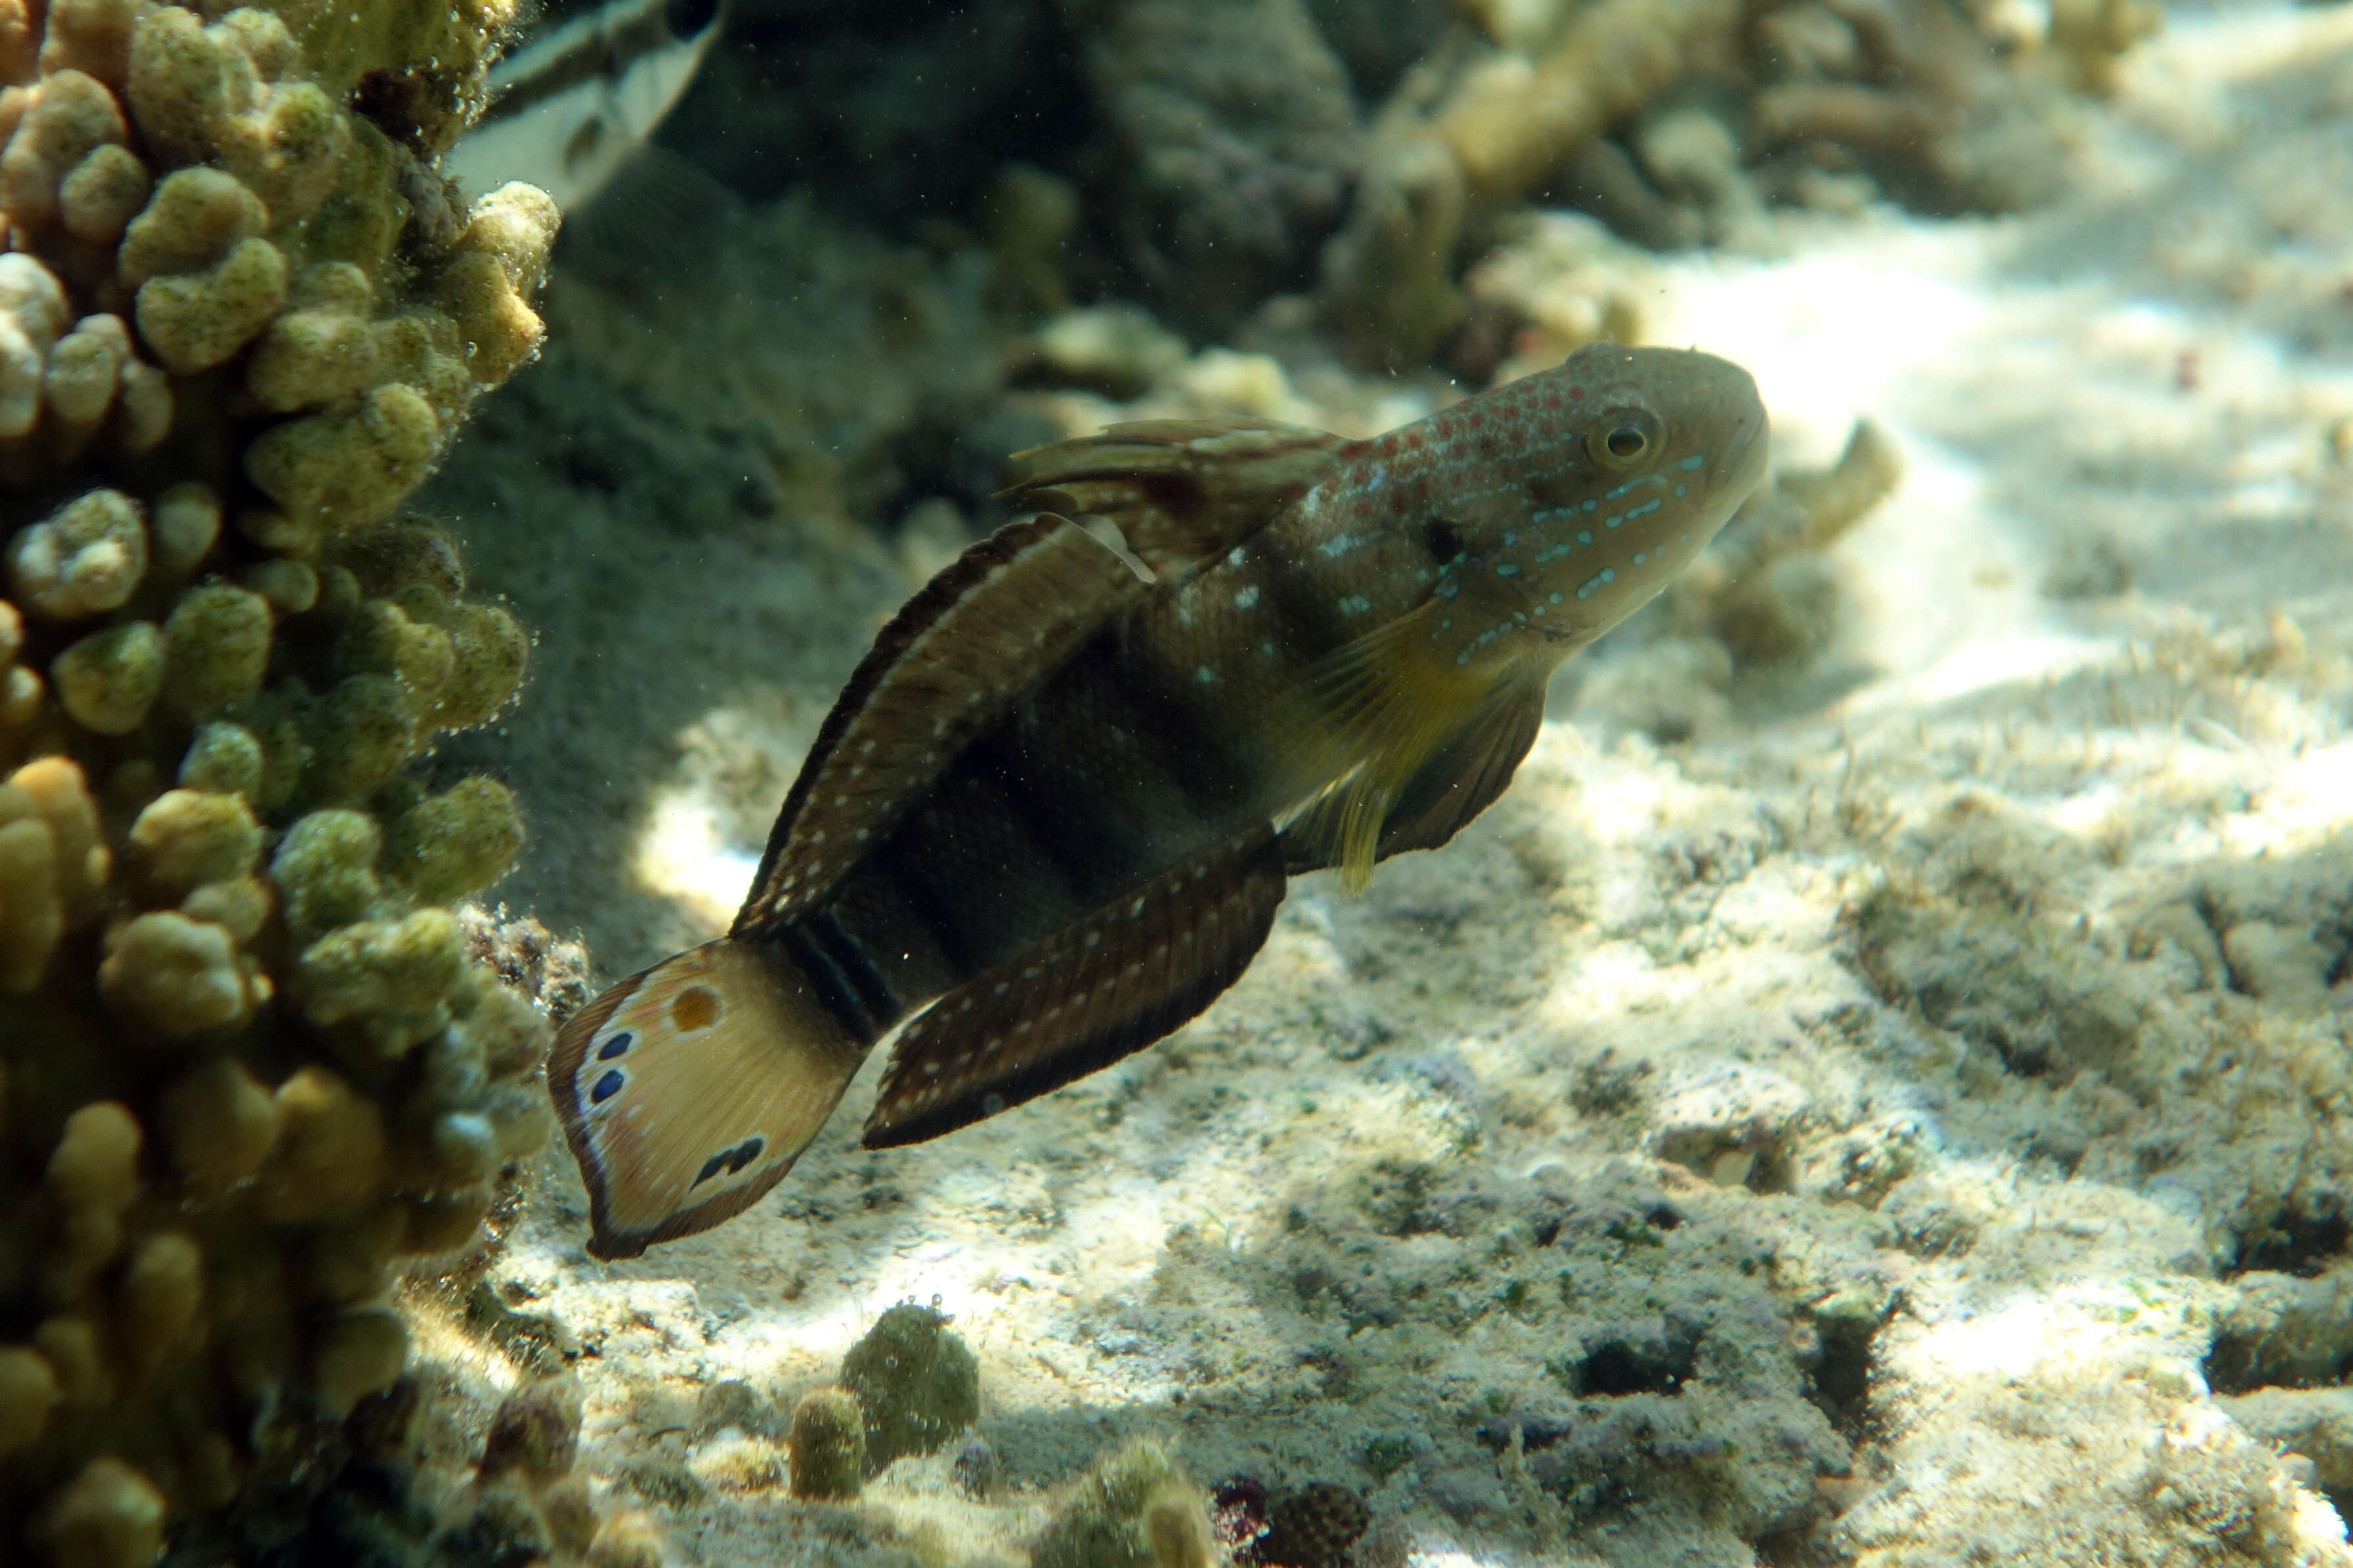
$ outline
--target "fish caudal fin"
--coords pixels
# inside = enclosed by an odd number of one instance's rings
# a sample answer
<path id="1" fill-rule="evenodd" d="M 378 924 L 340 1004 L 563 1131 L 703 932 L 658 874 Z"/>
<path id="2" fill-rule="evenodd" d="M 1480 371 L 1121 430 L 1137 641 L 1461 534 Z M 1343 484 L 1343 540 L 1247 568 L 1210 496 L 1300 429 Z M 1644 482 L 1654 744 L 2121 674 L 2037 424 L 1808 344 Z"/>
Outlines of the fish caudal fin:
<path id="1" fill-rule="evenodd" d="M 868 1148 L 896 1146 L 937 1136 L 1056 1089 L 1153 1043 L 1198 1014 L 1240 976 L 1265 942 L 1286 887 L 1272 830 L 1261 826 L 1187 861 L 1056 935 L 947 994 L 902 1032 L 862 1140 Z"/>
<path id="2" fill-rule="evenodd" d="M 637 1257 L 651 1245 L 707 1229 L 754 1204 L 785 1175 L 839 1101 L 868 1047 L 833 1016 L 786 958 L 731 937 L 688 951 L 617 984 L 565 1025 L 549 1062 L 549 1094 L 590 1193 L 593 1229 L 588 1251 L 607 1259 Z"/>

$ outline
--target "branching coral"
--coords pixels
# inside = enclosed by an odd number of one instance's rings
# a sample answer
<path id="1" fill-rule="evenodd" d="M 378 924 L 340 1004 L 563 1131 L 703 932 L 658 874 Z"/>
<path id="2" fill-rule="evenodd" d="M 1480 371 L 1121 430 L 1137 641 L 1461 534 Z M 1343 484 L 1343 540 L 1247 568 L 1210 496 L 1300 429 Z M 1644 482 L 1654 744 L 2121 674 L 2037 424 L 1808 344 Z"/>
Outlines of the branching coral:
<path id="1" fill-rule="evenodd" d="M 498 877 L 521 842 L 515 801 L 487 778 L 428 795 L 396 775 L 438 734 L 487 721 L 519 685 L 526 640 L 502 609 L 469 600 L 448 542 L 392 515 L 439 459 L 473 401 L 535 353 L 541 328 L 531 308 L 556 219 L 543 195 L 514 185 L 482 198 L 460 226 L 411 219 L 419 168 L 461 129 L 506 11 L 494 0 L 439 7 L 309 5 L 199 11 L 135 0 L 0 1 L 0 1543 L 61 1568 L 138 1568 L 181 1521 L 324 1483 L 321 1443 L 402 1372 L 408 1331 L 388 1296 L 396 1268 L 471 1244 L 501 1168 L 541 1141 L 546 1111 L 528 1081 L 545 1046 L 544 1020 L 468 952 L 446 904 Z"/>
<path id="2" fill-rule="evenodd" d="M 1605 0 L 1578 5 L 1537 4 L 1472 6 L 1489 37 L 1436 51 L 1406 78 L 1379 115 L 1348 219 L 1324 252 L 1322 293 L 1327 317 L 1361 359 L 1405 363 L 1424 357 L 1466 314 L 1452 276 L 1458 252 L 1486 238 L 1481 219 L 1538 193 L 1579 203 L 1646 245 L 1683 245 L 1705 237 L 1747 242 L 1765 197 L 1842 205 L 1880 191 L 1930 210 L 2010 210 L 2041 198 L 2062 179 L 2065 103 L 2058 86 L 2105 90 L 2124 53 L 2158 23 L 2154 0 L 2082 0 L 2052 8 L 2039 31 L 2017 26 L 2031 7 L 1957 6 L 1945 0 Z"/>

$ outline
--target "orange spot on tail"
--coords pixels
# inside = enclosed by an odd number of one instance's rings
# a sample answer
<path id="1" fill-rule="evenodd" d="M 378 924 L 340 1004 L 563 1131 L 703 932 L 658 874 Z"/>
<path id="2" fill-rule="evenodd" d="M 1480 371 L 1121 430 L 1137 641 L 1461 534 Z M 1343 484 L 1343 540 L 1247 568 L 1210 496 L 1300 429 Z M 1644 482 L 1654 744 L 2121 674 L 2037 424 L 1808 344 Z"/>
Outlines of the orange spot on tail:
<path id="1" fill-rule="evenodd" d="M 691 986 L 680 992 L 670 1005 L 670 1020 L 673 1026 L 681 1032 L 696 1032 L 708 1028 L 717 1022 L 722 1011 L 721 1001 L 714 992 L 705 986 Z"/>

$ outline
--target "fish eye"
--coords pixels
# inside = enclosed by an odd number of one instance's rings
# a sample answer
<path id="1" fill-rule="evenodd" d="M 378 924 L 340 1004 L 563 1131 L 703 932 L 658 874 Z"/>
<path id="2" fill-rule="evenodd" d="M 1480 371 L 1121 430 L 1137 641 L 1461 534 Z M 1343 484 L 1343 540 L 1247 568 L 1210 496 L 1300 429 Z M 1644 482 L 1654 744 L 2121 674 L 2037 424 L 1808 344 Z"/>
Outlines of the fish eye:
<path id="1" fill-rule="evenodd" d="M 1462 553 L 1463 546 L 1459 528 L 1450 520 L 1440 517 L 1432 517 L 1424 523 L 1426 546 L 1433 561 L 1441 564 L 1453 561 Z"/>
<path id="2" fill-rule="evenodd" d="M 1653 456 L 1663 443 L 1665 432 L 1662 422 L 1649 410 L 1630 407 L 1609 411 L 1593 423 L 1587 433 L 1586 445 L 1593 459 L 1606 469 L 1621 470 L 1636 465 Z"/>

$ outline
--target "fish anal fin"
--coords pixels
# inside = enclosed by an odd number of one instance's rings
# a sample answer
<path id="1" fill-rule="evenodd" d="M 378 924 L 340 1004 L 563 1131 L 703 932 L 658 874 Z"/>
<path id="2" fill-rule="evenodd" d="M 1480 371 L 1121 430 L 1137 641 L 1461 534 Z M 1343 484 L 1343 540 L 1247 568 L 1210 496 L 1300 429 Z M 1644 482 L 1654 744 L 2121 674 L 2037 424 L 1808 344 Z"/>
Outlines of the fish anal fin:
<path id="1" fill-rule="evenodd" d="M 1006 526 L 971 547 L 906 604 L 886 626 L 834 703 L 776 821 L 753 889 L 733 924 L 736 933 L 756 933 L 793 918 L 819 901 L 868 844 L 920 799 L 960 751 L 1098 629 L 1150 589 L 1115 552 L 1069 519 L 1048 513 Z"/>
<path id="2" fill-rule="evenodd" d="M 902 1031 L 863 1138 L 875 1149 L 923 1141 L 994 1114 L 1102 1068 L 1160 1038 L 1197 1015 L 1244 973 L 1266 938 L 1286 887 L 1272 830 L 1262 826 L 1183 863 L 1058 934 L 949 993 Z"/>
<path id="3" fill-rule="evenodd" d="M 706 1229 L 748 1207 L 780 1181 L 833 1110 L 867 1051 L 822 1005 L 789 964 L 733 938 L 690 950 L 621 983 L 565 1023 L 549 1060 L 548 1087 L 554 1107 L 589 1191 L 593 1230 L 588 1250 L 600 1258 L 636 1258 L 649 1246 Z"/>
<path id="4" fill-rule="evenodd" d="M 1259 419 L 1158 420 L 1116 425 L 1097 436 L 1057 443 L 1014 455 L 1021 477 L 1002 494 L 1018 505 L 1106 517 L 1118 526 L 1128 548 L 1162 577 L 1178 577 L 1265 527 L 1316 482 L 1351 444 L 1345 438 L 1314 429 Z"/>

